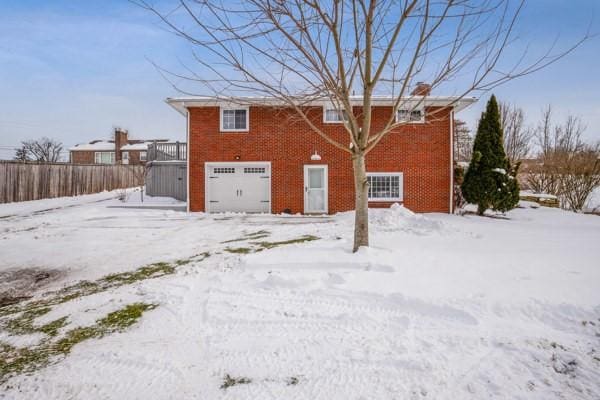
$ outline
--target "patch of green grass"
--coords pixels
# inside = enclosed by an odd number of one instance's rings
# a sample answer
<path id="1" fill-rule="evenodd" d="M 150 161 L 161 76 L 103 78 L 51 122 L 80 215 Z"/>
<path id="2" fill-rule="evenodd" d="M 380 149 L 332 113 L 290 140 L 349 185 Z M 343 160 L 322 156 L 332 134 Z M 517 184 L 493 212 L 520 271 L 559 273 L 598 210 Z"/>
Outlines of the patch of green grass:
<path id="1" fill-rule="evenodd" d="M 108 275 L 99 281 L 101 286 L 105 282 L 109 284 L 114 283 L 118 285 L 130 284 L 142 280 L 164 276 L 175 272 L 175 267 L 169 263 L 163 262 L 159 262 L 146 266 L 142 267 L 130 272 L 125 272 Z"/>
<path id="2" fill-rule="evenodd" d="M 63 317 L 58 319 L 50 322 L 37 328 L 38 331 L 46 334 L 47 335 L 52 337 L 57 336 L 59 330 L 66 326 L 68 319 L 67 315 Z"/>
<path id="3" fill-rule="evenodd" d="M 253 249 L 244 247 L 234 248 L 226 247 L 224 250 L 230 253 L 239 254 L 247 254 L 253 252 Z"/>
<path id="4" fill-rule="evenodd" d="M 135 270 L 119 273 L 111 274 L 94 281 L 81 281 L 53 292 L 46 293 L 42 298 L 31 301 L 8 305 L 4 307 L 0 307 L 0 318 L 18 313 L 41 308 L 49 307 L 71 301 L 78 298 L 95 294 L 114 288 L 148 279 L 152 279 L 172 274 L 176 271 L 176 268 L 193 262 L 202 261 L 211 255 L 205 252 L 183 259 L 179 259 L 172 263 L 160 262 L 141 267 Z"/>
<path id="5" fill-rule="evenodd" d="M 224 377 L 223 384 L 219 387 L 224 390 L 230 387 L 237 385 L 244 384 L 248 384 L 252 382 L 253 381 L 249 378 L 245 377 L 232 377 L 228 374 Z"/>
<path id="6" fill-rule="evenodd" d="M 68 354 L 76 344 L 94 338 L 100 338 L 111 333 L 123 331 L 138 321 L 144 312 L 156 308 L 157 304 L 139 303 L 132 303 L 121 309 L 110 313 L 100 319 L 93 325 L 85 327 L 80 327 L 69 330 L 63 337 L 56 341 L 51 339 L 66 322 L 66 317 L 54 321 L 39 328 L 46 331 L 49 337 L 43 340 L 36 346 L 18 348 L 6 343 L 0 342 L 0 382 L 3 382 L 15 374 L 32 372 L 49 364 Z"/>
<path id="7" fill-rule="evenodd" d="M 174 273 L 178 267 L 194 262 L 202 261 L 211 255 L 206 252 L 169 263 L 160 262 L 141 267 L 133 271 L 111 274 L 94 281 L 83 281 L 43 295 L 39 299 L 31 300 L 24 298 L 17 302 L 4 302 L 0 306 L 0 329 L 12 335 L 23 335 L 41 332 L 45 336 L 34 346 L 18 348 L 9 344 L 0 342 L 0 384 L 15 374 L 32 372 L 69 353 L 75 345 L 91 338 L 100 338 L 108 334 L 124 330 L 135 323 L 145 311 L 156 308 L 156 304 L 137 303 L 131 304 L 117 311 L 108 314 L 91 326 L 70 329 L 60 336 L 61 330 L 67 326 L 69 318 L 65 316 L 42 325 L 35 325 L 35 319 L 50 312 L 53 306 L 122 286 L 149 279 L 157 278 Z"/>
<path id="8" fill-rule="evenodd" d="M 176 266 L 181 266 L 186 265 L 194 261 L 198 262 L 210 257 L 210 252 L 205 252 L 194 255 L 194 256 L 182 259 L 179 259 L 174 262 Z"/>
<path id="9" fill-rule="evenodd" d="M 228 240 L 221 242 L 223 244 L 249 240 L 255 240 L 264 238 L 269 237 L 271 233 L 268 231 L 264 230 L 260 230 L 258 231 L 246 234 L 239 238 Z"/>
<path id="10" fill-rule="evenodd" d="M 56 336 L 62 327 L 66 326 L 68 318 L 67 317 L 63 317 L 40 326 L 34 325 L 34 320 L 39 317 L 48 313 L 51 309 L 51 307 L 43 307 L 41 308 L 34 308 L 23 312 L 18 316 L 5 321 L 3 327 L 6 331 L 13 335 L 22 335 L 38 333 L 43 333 L 49 336 Z"/>
<path id="11" fill-rule="evenodd" d="M 42 308 L 36 308 L 24 311 L 17 317 L 6 321 L 3 327 L 7 331 L 11 334 L 16 335 L 21 335 L 30 334 L 34 333 L 38 331 L 33 325 L 33 321 L 37 318 L 48 313 L 52 309 L 49 307 L 44 307 Z"/>
<path id="12" fill-rule="evenodd" d="M 282 241 L 272 242 L 265 241 L 259 242 L 254 242 L 250 243 L 260 246 L 265 249 L 269 249 L 280 246 L 305 242 L 317 240 L 320 238 L 312 235 L 304 235 L 299 238 Z"/>

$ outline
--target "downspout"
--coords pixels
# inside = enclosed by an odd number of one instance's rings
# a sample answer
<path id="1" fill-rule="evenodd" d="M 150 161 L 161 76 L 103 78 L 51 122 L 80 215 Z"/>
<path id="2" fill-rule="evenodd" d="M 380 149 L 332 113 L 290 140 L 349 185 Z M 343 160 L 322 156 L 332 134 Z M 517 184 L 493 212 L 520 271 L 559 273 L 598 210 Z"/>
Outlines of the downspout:
<path id="1" fill-rule="evenodd" d="M 191 203 L 190 196 L 190 113 L 188 108 L 186 106 L 186 183 L 187 211 L 189 214 L 190 210 L 190 201 Z M 185 103 L 183 105 L 185 108 Z"/>
<path id="2" fill-rule="evenodd" d="M 450 194 L 449 213 L 453 215 L 454 201 L 454 163 L 453 165 L 454 159 L 454 108 L 451 109 L 450 116 Z"/>

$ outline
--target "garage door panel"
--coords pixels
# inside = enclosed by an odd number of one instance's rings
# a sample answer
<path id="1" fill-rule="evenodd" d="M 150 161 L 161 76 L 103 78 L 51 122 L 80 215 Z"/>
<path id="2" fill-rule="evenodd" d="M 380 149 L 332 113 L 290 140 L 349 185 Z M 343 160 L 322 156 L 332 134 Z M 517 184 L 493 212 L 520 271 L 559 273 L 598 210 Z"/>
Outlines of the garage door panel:
<path id="1" fill-rule="evenodd" d="M 270 212 L 270 164 L 212 164 L 208 163 L 206 168 L 207 172 L 207 211 L 212 212 Z"/>

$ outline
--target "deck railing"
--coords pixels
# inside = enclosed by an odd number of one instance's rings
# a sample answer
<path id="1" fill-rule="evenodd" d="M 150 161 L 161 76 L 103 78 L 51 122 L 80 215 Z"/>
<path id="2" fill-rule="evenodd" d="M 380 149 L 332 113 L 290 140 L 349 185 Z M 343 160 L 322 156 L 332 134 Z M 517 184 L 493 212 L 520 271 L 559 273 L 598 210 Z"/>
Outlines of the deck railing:
<path id="1" fill-rule="evenodd" d="M 175 160 L 186 161 L 187 159 L 187 143 L 183 142 L 152 142 L 148 147 L 147 157 L 147 161 L 171 161 Z"/>

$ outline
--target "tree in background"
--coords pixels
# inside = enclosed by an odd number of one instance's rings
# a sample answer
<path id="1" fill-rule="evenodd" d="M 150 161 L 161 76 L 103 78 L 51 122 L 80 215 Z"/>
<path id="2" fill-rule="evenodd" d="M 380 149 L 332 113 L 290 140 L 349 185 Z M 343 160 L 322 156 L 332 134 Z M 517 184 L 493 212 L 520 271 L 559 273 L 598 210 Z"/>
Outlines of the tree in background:
<path id="1" fill-rule="evenodd" d="M 499 109 L 495 96 L 492 95 L 480 120 L 474 143 L 472 160 L 466 173 L 462 187 L 462 192 L 467 202 L 478 205 L 477 213 L 482 216 L 487 209 L 505 212 L 517 206 L 519 199 L 519 187 L 516 177 L 516 168 L 514 171 L 506 156 L 503 145 L 503 134 L 501 126 Z"/>
<path id="2" fill-rule="evenodd" d="M 560 201 L 561 207 L 578 212 L 582 210 L 593 191 L 600 186 L 600 143 L 588 143 L 584 141 L 582 135 L 585 130 L 585 126 L 579 117 L 568 116 L 562 124 L 554 124 L 552 118 L 552 111 L 550 105 L 543 110 L 541 121 L 536 131 L 535 136 L 539 148 L 538 161 L 528 172 L 526 180 L 527 186 L 536 193 L 544 193 L 556 195 Z"/>
<path id="3" fill-rule="evenodd" d="M 16 150 L 15 155 L 15 159 L 23 161 L 54 162 L 60 161 L 63 148 L 63 144 L 59 141 L 45 137 L 35 140 L 21 141 L 21 147 Z"/>
<path id="4" fill-rule="evenodd" d="M 27 151 L 22 147 L 18 148 L 17 148 L 15 152 L 14 160 L 21 161 L 31 161 L 31 159 L 30 159 Z"/>
<path id="5" fill-rule="evenodd" d="M 472 155 L 473 138 L 471 132 L 465 121 L 454 119 L 454 161 L 459 162 L 470 162 Z"/>
<path id="6" fill-rule="evenodd" d="M 504 136 L 504 149 L 507 157 L 512 165 L 516 165 L 528 156 L 531 150 L 531 144 L 534 133 L 532 129 L 525 126 L 525 118 L 523 109 L 511 104 L 500 102 L 499 105 L 501 126 Z"/>

